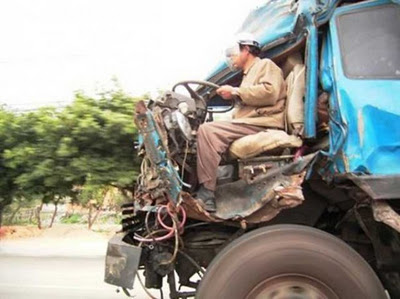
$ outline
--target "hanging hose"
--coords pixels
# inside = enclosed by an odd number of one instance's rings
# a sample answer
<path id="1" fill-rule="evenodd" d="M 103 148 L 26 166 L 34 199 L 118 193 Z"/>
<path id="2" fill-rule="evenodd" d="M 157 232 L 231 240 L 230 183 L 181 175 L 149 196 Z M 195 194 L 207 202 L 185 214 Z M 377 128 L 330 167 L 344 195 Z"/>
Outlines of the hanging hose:
<path id="1" fill-rule="evenodd" d="M 145 285 L 142 280 L 138 272 L 139 271 L 136 271 L 137 277 L 139 282 L 143 289 L 149 297 L 151 299 L 158 299 L 152 295 L 145 286 Z"/>
<path id="2" fill-rule="evenodd" d="M 153 236 L 150 238 L 140 236 L 136 234 L 134 235 L 134 239 L 140 242 L 148 243 L 149 242 L 157 242 L 166 240 L 183 232 L 184 225 L 186 221 L 186 212 L 182 206 L 179 206 L 176 212 L 180 212 L 182 215 L 182 219 L 183 220 L 179 221 L 174 210 L 173 212 L 170 203 L 166 205 L 162 205 L 157 211 L 157 219 L 159 223 L 168 233 L 163 236 L 155 237 Z M 161 216 L 161 212 L 166 208 L 168 214 L 171 218 L 174 224 L 173 226 L 168 226 L 163 220 Z"/>
<path id="3" fill-rule="evenodd" d="M 169 230 L 173 229 L 173 227 L 166 225 L 161 218 L 161 212 L 165 207 L 167 210 L 167 212 L 169 216 L 170 216 L 173 221 L 175 217 L 176 217 L 174 212 L 172 210 L 171 212 L 170 204 L 168 204 L 160 207 L 157 214 L 157 218 L 159 222 L 162 227 Z M 182 220 L 179 224 L 178 226 L 179 230 L 182 230 L 186 221 L 186 213 L 183 207 L 181 206 L 179 206 L 177 210 L 177 211 L 181 211 L 182 215 Z M 178 221 L 180 220 L 176 219 L 177 222 L 180 222 Z"/>
<path id="4" fill-rule="evenodd" d="M 153 242 L 157 242 L 169 239 L 170 238 L 174 235 L 174 230 L 170 230 L 166 235 L 160 237 L 156 237 L 151 239 L 147 238 L 144 238 L 140 236 L 135 234 L 134 237 L 134 239 L 140 242 L 146 243 Z"/>
<path id="5" fill-rule="evenodd" d="M 162 264 L 170 264 L 175 260 L 179 250 L 179 234 L 183 233 L 183 229 L 186 221 L 186 212 L 182 206 L 179 206 L 175 208 L 171 206 L 171 203 L 165 205 L 161 205 L 158 209 L 156 218 L 159 223 L 163 228 L 163 229 L 150 232 L 150 228 L 148 224 L 149 217 L 150 211 L 146 214 L 145 223 L 147 234 L 143 237 L 137 234 L 134 234 L 134 239 L 140 242 L 138 246 L 141 247 L 143 243 L 156 242 L 163 241 L 175 236 L 175 242 L 174 251 L 170 259 Z M 166 215 L 169 215 L 174 226 L 168 226 L 164 221 L 161 214 L 164 209 L 166 209 L 167 213 Z M 146 293 L 151 299 L 156 299 L 147 289 L 144 284 L 139 275 L 138 271 L 136 271 L 139 282 Z M 163 236 L 157 237 L 153 236 L 161 232 L 168 232 Z M 129 292 L 123 288 L 125 295 L 130 296 Z M 178 213 L 182 214 L 182 218 L 180 221 L 178 218 Z M 161 297 L 163 297 L 162 290 L 161 290 Z"/>
<path id="6" fill-rule="evenodd" d="M 148 223 L 150 212 L 146 214 L 145 222 L 147 234 L 145 237 L 135 234 L 134 239 L 140 242 L 138 247 L 142 247 L 142 243 L 155 242 L 163 241 L 175 236 L 174 251 L 170 259 L 162 264 L 170 264 L 175 260 L 179 250 L 179 236 L 183 231 L 184 226 L 186 221 L 186 212 L 182 206 L 179 206 L 175 208 L 171 206 L 171 202 L 166 205 L 161 205 L 158 209 L 156 218 L 159 223 L 164 229 L 151 232 Z M 167 225 L 164 221 L 161 214 L 165 208 L 168 216 L 169 215 L 173 224 L 172 226 Z M 139 282 L 147 294 L 150 298 L 155 299 L 155 297 L 151 295 L 141 280 L 138 272 L 137 275 Z M 167 232 L 164 236 L 156 237 L 154 235 L 163 231 Z M 180 213 L 182 217 L 180 221 L 178 217 L 178 213 Z M 127 295 L 130 295 L 128 291 Z"/>

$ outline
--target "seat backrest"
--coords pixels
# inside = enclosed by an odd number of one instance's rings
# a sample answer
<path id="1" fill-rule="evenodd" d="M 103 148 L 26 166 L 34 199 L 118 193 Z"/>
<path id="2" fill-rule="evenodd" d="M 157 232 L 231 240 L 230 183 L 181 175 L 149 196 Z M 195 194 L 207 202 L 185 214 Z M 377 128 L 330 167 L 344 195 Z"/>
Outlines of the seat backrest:
<path id="1" fill-rule="evenodd" d="M 303 64 L 303 59 L 300 53 L 298 52 L 294 52 L 285 58 L 284 62 L 280 64 L 280 66 L 282 70 L 284 78 L 287 78 L 290 73 L 294 68 L 294 66 L 298 65 L 299 64 Z"/>
<path id="2" fill-rule="evenodd" d="M 305 68 L 300 53 L 295 53 L 288 57 L 285 63 L 281 66 L 284 74 L 288 74 L 286 78 L 287 92 L 287 96 L 285 112 L 285 123 L 286 131 L 269 129 L 259 133 L 243 137 L 233 142 L 229 149 L 229 153 L 232 158 L 247 159 L 258 155 L 265 152 L 270 153 L 278 149 L 293 148 L 299 148 L 302 144 L 302 139 L 298 136 L 302 136 L 304 125 L 304 101 L 303 101 L 305 90 Z"/>
<path id="3" fill-rule="evenodd" d="M 286 79 L 287 90 L 286 111 L 285 119 L 286 123 L 286 131 L 290 134 L 302 136 L 304 129 L 304 105 L 305 83 L 305 68 L 304 64 L 297 64 L 289 74 Z"/>

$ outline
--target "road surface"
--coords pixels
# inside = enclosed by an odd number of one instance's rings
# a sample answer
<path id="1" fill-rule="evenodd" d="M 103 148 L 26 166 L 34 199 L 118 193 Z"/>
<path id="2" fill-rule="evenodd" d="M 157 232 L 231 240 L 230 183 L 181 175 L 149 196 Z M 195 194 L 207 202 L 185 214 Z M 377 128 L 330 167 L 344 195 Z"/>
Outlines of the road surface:
<path id="1" fill-rule="evenodd" d="M 100 299 L 112 299 L 117 298 L 121 299 L 128 298 L 122 293 L 116 293 L 116 287 L 107 284 L 103 282 L 104 269 L 104 254 L 106 246 L 106 242 L 95 244 L 102 247 L 97 252 L 93 252 L 93 244 L 89 247 L 78 250 L 71 248 L 58 249 L 51 251 L 52 246 L 46 249 L 42 247 L 36 251 L 32 246 L 36 243 L 24 242 L 13 242 L 5 243 L 0 241 L 0 299 L 9 299 L 76 298 L 89 299 L 93 298 Z M 132 292 L 137 299 L 148 298 L 148 297 L 138 284 L 137 284 Z M 156 298 L 160 298 L 158 289 L 152 291 Z M 165 298 L 168 298 L 168 293 L 164 292 Z M 89 250 L 95 254 L 89 255 Z"/>
<path id="2" fill-rule="evenodd" d="M 94 258 L 82 257 L 50 257 L 0 256 L 0 299 L 45 298 L 116 298 L 123 299 L 125 295 L 116 293 L 114 287 L 103 283 L 104 260 L 98 257 Z"/>

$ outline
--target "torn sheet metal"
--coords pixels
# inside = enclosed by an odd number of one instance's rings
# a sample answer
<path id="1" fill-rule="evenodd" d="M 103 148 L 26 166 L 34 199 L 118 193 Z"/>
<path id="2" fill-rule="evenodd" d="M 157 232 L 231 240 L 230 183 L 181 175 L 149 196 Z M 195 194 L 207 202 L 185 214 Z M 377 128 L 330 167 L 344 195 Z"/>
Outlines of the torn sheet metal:
<path id="1" fill-rule="evenodd" d="M 303 171 L 302 173 L 294 175 L 290 177 L 291 183 L 288 187 L 280 187 L 274 190 L 276 192 L 276 196 L 259 210 L 244 219 L 248 223 L 258 223 L 265 222 L 269 221 L 278 215 L 282 210 L 295 207 L 303 203 L 304 197 L 301 185 L 303 182 L 307 171 Z"/>
<path id="2" fill-rule="evenodd" d="M 166 191 L 171 199 L 175 202 L 177 202 L 178 197 L 182 189 L 182 184 L 178 173 L 168 156 L 169 155 L 167 147 L 165 143 L 165 132 L 162 131 L 156 121 L 151 111 L 147 109 L 143 101 L 139 101 L 136 106 L 136 114 L 135 121 L 143 142 L 146 153 L 146 157 L 150 160 L 150 166 L 157 166 L 157 173 L 163 184 L 166 184 Z"/>
<path id="3" fill-rule="evenodd" d="M 365 192 L 373 199 L 377 200 L 382 199 L 400 199 L 400 175 L 357 175 L 350 173 L 337 177 L 340 179 L 346 178 L 352 181 Z"/>
<path id="4" fill-rule="evenodd" d="M 400 215 L 393 210 L 389 204 L 385 201 L 372 201 L 372 204 L 371 204 L 373 212 L 374 219 L 379 222 L 382 222 L 396 230 L 396 231 L 400 233 Z"/>
<path id="5" fill-rule="evenodd" d="M 204 209 L 204 207 L 200 204 L 198 200 L 194 199 L 189 193 L 183 192 L 182 193 L 182 205 L 184 208 L 186 212 L 188 218 L 190 218 L 202 221 L 211 222 L 221 222 L 222 220 L 215 217 Z"/>
<path id="6" fill-rule="evenodd" d="M 312 154 L 301 158 L 283 167 L 278 167 L 256 177 L 252 181 L 240 180 L 232 183 L 228 183 L 217 187 L 216 196 L 217 213 L 210 214 L 202 208 L 200 204 L 193 198 L 189 194 L 183 193 L 182 198 L 182 204 L 187 212 L 188 217 L 204 221 L 210 221 L 214 222 L 231 220 L 236 221 L 244 220 L 250 223 L 258 223 L 268 221 L 276 216 L 281 210 L 297 206 L 304 201 L 304 197 L 301 186 L 304 180 L 307 169 L 317 154 Z"/>
<path id="7" fill-rule="evenodd" d="M 250 181 L 241 180 L 219 186 L 216 191 L 216 198 L 217 212 L 215 216 L 222 219 L 241 219 L 249 216 L 257 211 L 272 200 L 284 198 L 287 200 L 297 198 L 298 201 L 302 201 L 303 197 L 300 186 L 304 179 L 303 173 L 316 155 L 311 154 L 284 166 L 274 168 L 269 170 L 264 174 L 260 174 Z"/>

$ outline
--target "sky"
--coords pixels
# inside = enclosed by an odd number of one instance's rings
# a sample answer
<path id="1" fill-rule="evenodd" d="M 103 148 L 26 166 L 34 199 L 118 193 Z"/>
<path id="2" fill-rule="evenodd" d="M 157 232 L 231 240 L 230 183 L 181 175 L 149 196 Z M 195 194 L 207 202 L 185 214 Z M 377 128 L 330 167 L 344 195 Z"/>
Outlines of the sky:
<path id="1" fill-rule="evenodd" d="M 134 96 L 139 96 L 145 93 L 156 94 L 158 90 L 170 89 L 176 81 L 188 79 L 204 79 L 222 57 L 224 47 L 238 29 L 250 11 L 263 4 L 266 0 L 204 0 L 198 1 L 186 0 L 149 0 L 145 1 L 127 0 L 1 0 L 0 5 L 0 104 L 6 104 L 9 108 L 17 110 L 32 109 L 45 105 L 63 106 L 72 101 L 75 91 L 81 90 L 90 95 L 112 86 L 112 78 L 116 77 L 124 91 Z"/>

